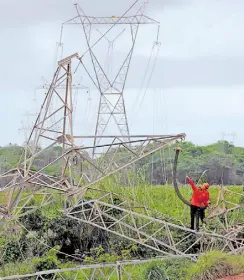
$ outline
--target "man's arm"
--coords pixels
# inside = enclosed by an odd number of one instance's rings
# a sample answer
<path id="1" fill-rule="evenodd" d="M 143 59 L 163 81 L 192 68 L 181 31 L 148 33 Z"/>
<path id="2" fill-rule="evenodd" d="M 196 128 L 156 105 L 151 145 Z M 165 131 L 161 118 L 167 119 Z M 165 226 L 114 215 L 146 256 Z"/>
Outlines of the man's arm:
<path id="1" fill-rule="evenodd" d="M 187 180 L 187 183 L 191 185 L 189 186 L 191 186 L 193 191 L 196 191 L 197 189 L 197 188 L 194 183 L 190 178 L 189 176 L 186 176 Z"/>
<path id="2" fill-rule="evenodd" d="M 209 193 L 207 192 L 206 191 L 203 195 L 203 199 L 202 204 L 206 207 L 208 207 L 211 202 L 210 203 L 209 197 Z"/>

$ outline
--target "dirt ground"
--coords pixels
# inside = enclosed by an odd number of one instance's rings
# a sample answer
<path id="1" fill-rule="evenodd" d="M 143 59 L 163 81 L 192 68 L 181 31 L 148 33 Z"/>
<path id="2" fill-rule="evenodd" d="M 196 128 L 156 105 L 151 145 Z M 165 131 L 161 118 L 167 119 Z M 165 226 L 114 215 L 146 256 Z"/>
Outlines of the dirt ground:
<path id="1" fill-rule="evenodd" d="M 242 274 L 238 276 L 230 276 L 223 278 L 217 280 L 244 280 L 244 274 Z"/>

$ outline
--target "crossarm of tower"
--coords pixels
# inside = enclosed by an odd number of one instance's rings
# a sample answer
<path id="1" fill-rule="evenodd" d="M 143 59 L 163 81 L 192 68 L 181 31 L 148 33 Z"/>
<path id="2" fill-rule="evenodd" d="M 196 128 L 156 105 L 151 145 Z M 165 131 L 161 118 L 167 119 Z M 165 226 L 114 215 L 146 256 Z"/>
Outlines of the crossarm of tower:
<path id="1" fill-rule="evenodd" d="M 121 140 L 119 136 L 112 137 L 112 143 L 110 143 L 98 146 L 97 148 L 107 148 L 106 152 L 96 159 L 89 158 L 89 148 L 91 153 L 94 146 L 88 147 L 81 147 L 75 146 L 65 151 L 58 159 L 62 161 L 64 158 L 67 163 L 65 173 L 58 176 L 50 176 L 47 169 L 52 163 L 57 164 L 57 158 L 39 170 L 26 170 L 23 168 L 17 168 L 2 175 L 5 177 L 10 176 L 6 185 L 3 185 L 0 192 L 1 197 L 5 198 L 5 201 L 0 203 L 2 208 L 6 209 L 6 213 L 9 213 L 17 208 L 17 216 L 27 212 L 31 206 L 31 209 L 37 208 L 41 205 L 30 205 L 33 199 L 38 198 L 42 206 L 52 202 L 54 200 L 59 199 L 64 200 L 68 197 L 79 197 L 80 194 L 86 192 L 87 187 L 95 184 L 107 177 L 123 169 L 129 168 L 132 164 L 161 149 L 166 145 L 172 144 L 175 140 L 179 140 L 185 137 L 184 133 L 179 135 L 139 136 L 131 136 L 131 141 L 127 142 Z M 81 159 L 82 170 L 79 169 L 80 165 L 73 164 L 75 155 Z"/>
<path id="2" fill-rule="evenodd" d="M 123 17 L 114 16 L 108 17 L 97 17 L 85 16 L 79 15 L 65 22 L 64 24 L 90 24 L 94 25 L 109 24 L 113 25 L 114 24 L 122 24 L 126 25 L 137 24 L 159 24 L 159 22 L 147 16 L 143 15 L 139 15 Z"/>
<path id="3" fill-rule="evenodd" d="M 185 137 L 184 133 L 179 135 L 140 136 L 131 136 L 131 141 L 124 141 L 118 136 L 112 136 L 112 143 L 105 144 L 97 146 L 96 148 L 105 148 L 108 150 L 97 159 L 91 159 L 85 152 L 93 149 L 95 146 L 77 147 L 71 148 L 62 155 L 38 171 L 29 170 L 26 176 L 25 171 L 23 167 L 10 170 L 0 176 L 1 180 L 5 179 L 6 183 L 1 186 L 1 191 L 15 187 L 21 183 L 24 184 L 32 183 L 33 184 L 46 186 L 47 188 L 51 188 L 59 190 L 63 190 L 63 183 L 64 179 L 49 175 L 45 173 L 47 168 L 59 160 L 75 151 L 80 156 L 83 161 L 87 162 L 87 169 L 92 170 L 93 177 L 88 181 L 93 183 L 93 182 L 129 166 L 133 163 L 141 159 L 174 142 L 174 141 Z M 74 138 L 87 138 L 84 137 L 74 136 Z M 133 148 L 130 147 L 131 144 L 135 144 Z M 39 157 L 41 153 L 37 151 Z M 35 154 L 31 156 L 35 159 Z M 108 136 L 103 138 L 109 138 Z M 23 164 L 19 165 L 23 166 Z"/>
<path id="4" fill-rule="evenodd" d="M 93 150 L 94 146 L 86 147 L 76 147 L 75 149 L 77 154 L 83 162 L 83 174 L 86 174 L 78 184 L 81 187 L 85 187 L 101 180 L 123 169 L 129 168 L 132 164 L 152 154 L 166 146 L 172 144 L 177 140 L 183 139 L 186 136 L 183 134 L 176 135 L 169 135 L 149 136 L 151 135 L 143 136 L 130 136 L 130 140 L 122 140 L 122 137 L 116 136 L 107 136 L 107 138 L 111 138 L 111 143 L 107 144 L 101 144 L 95 147 L 98 149 L 106 149 L 106 152 L 100 154 L 100 156 L 96 158 L 91 158 L 83 151 Z M 94 136 L 87 136 L 87 138 L 91 137 L 96 138 L 100 137 Z M 106 136 L 102 136 L 101 138 L 106 138 Z M 73 138 L 79 138 L 76 136 Z"/>

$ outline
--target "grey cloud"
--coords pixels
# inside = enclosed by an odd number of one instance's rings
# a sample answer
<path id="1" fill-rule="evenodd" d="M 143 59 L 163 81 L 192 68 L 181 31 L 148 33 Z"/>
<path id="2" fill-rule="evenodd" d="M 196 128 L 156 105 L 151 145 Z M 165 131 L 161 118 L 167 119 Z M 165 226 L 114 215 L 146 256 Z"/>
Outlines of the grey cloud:
<path id="1" fill-rule="evenodd" d="M 178 59 L 162 58 L 157 61 L 150 84 L 153 87 L 186 87 L 197 86 L 206 87 L 211 86 L 240 85 L 244 84 L 243 73 L 244 57 L 214 57 L 199 57 L 188 59 Z M 142 79 L 144 75 L 148 59 L 137 56 L 133 58 L 130 71 L 130 77 L 128 81 L 128 86 L 133 88 L 140 87 Z"/>
<path id="2" fill-rule="evenodd" d="M 243 85 L 243 73 L 244 57 L 200 57 L 202 58 L 182 59 L 176 59 L 164 58 L 158 59 L 150 82 L 149 87 L 156 88 L 187 87 L 193 87 L 197 86 L 201 87 Z M 50 80 L 53 74 L 53 64 L 49 61 L 53 58 L 44 54 L 39 57 L 35 57 L 33 54 L 29 56 L 27 61 L 25 61 L 25 57 L 20 56 L 15 65 L 6 63 L 6 72 L 2 73 L 3 82 L 1 86 L 1 92 L 7 89 L 16 90 L 19 88 L 26 90 L 32 90 L 37 87 L 37 85 L 42 83 L 40 77 L 44 75 L 48 79 Z M 144 77 L 148 60 L 146 57 L 135 56 L 133 57 L 127 83 L 127 88 L 140 88 Z M 88 77 L 84 75 L 84 82 L 87 86 L 91 85 Z M 13 73 L 11 77 L 15 77 L 14 83 L 10 82 L 9 72 Z M 149 70 L 147 76 L 144 86 L 146 86 L 151 70 Z M 26 65 L 23 67 L 23 62 Z"/>
<path id="3" fill-rule="evenodd" d="M 82 0 L 75 1 L 69 0 L 23 0 L 19 1 L 13 0 L 0 0 L 0 24 L 1 28 L 8 27 L 33 24 L 45 22 L 63 22 L 77 15 L 73 3 L 77 2 L 82 8 L 87 15 L 103 16 L 120 15 L 126 11 L 131 6 L 133 2 L 132 0 L 90 0 L 86 1 Z M 162 9 L 169 6 L 177 6 L 191 2 L 191 0 L 186 0 L 182 1 L 178 0 L 150 0 L 148 7 L 148 13 L 149 11 Z M 135 13 L 142 4 L 144 0 L 140 0 L 131 12 Z"/>
<path id="4" fill-rule="evenodd" d="M 20 1 L 12 0 L 0 0 L 0 24 L 1 28 L 6 27 L 25 25 L 39 23 L 47 21 L 49 22 L 51 21 L 53 22 L 58 21 L 62 22 L 67 19 L 67 15 L 72 15 L 72 12 L 75 16 L 75 13 L 72 6 L 72 2 L 64 0 L 44 0 L 40 1 L 24 0 Z"/>
<path id="5" fill-rule="evenodd" d="M 176 7 L 180 7 L 188 5 L 194 2 L 192 1 L 194 0 L 163 0 L 165 1 L 159 0 L 151 0 L 150 3 L 153 6 L 151 7 L 160 8 Z"/>
<path id="6" fill-rule="evenodd" d="M 103 0 L 105 1 L 97 0 L 92 0 L 94 1 L 90 1 L 91 5 L 87 4 L 87 3 L 83 5 L 86 12 L 91 15 L 95 13 L 97 15 L 101 14 L 104 15 L 109 15 L 114 12 L 118 13 L 118 15 L 122 15 L 120 14 L 124 12 L 136 1 L 128 0 L 122 0 L 124 1 L 116 0 Z M 158 11 L 168 7 L 172 7 L 186 5 L 192 2 L 192 0 L 149 0 L 148 3 L 147 8 L 147 12 L 153 11 L 156 10 Z M 142 4 L 143 4 L 144 0 L 140 0 L 133 8 L 131 12 L 131 13 L 135 13 Z M 80 1 L 78 1 L 79 4 L 83 3 Z M 96 9 L 93 8 L 96 7 Z"/>

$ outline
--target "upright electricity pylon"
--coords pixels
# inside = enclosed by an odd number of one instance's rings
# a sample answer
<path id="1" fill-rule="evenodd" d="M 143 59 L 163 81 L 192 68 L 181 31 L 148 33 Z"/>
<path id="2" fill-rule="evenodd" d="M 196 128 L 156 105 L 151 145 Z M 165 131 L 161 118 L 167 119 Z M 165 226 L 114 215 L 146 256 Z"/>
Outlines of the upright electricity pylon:
<path id="1" fill-rule="evenodd" d="M 76 4 L 75 4 L 78 16 L 64 23 L 65 24 L 78 24 L 82 25 L 88 50 L 84 53 L 82 57 L 89 52 L 93 68 L 93 73 L 90 73 L 83 60 L 81 62 L 85 70 L 100 93 L 100 98 L 97 118 L 95 130 L 95 136 L 99 136 L 94 139 L 94 146 L 97 146 L 101 138 L 100 138 L 105 132 L 112 118 L 114 120 L 122 139 L 126 141 L 130 139 L 130 134 L 124 99 L 124 91 L 127 79 L 133 53 L 138 33 L 139 25 L 154 24 L 160 25 L 158 24 L 160 23 L 144 15 L 145 5 L 145 1 L 140 10 L 133 16 L 126 16 L 130 9 L 121 17 L 111 16 L 113 17 L 94 17 L 86 16 L 80 7 Z M 93 49 L 103 38 L 107 39 L 106 36 L 115 25 L 124 25 L 128 27 L 131 35 L 131 44 L 127 54 L 118 71 L 114 77 L 110 77 L 95 54 Z M 94 43 L 91 43 L 92 27 L 94 25 L 110 25 L 109 29 Z M 96 154 L 95 148 L 92 156 Z M 121 33 L 119 33 L 116 39 Z"/>
<path id="2" fill-rule="evenodd" d="M 26 143 L 28 139 L 28 137 L 33 125 L 31 119 L 35 118 L 36 116 L 37 118 L 37 113 L 33 113 L 27 112 L 24 114 L 25 120 L 26 121 L 21 121 L 21 127 L 17 130 L 19 130 L 19 132 L 24 134 L 24 142 L 26 145 Z"/>
<path id="3" fill-rule="evenodd" d="M 223 132 L 222 134 L 222 138 L 224 142 L 225 141 L 227 137 L 231 138 L 232 141 L 229 142 L 233 145 L 235 141 L 236 133 L 232 132 L 231 133 L 229 132 L 225 133 L 227 132 Z"/>

